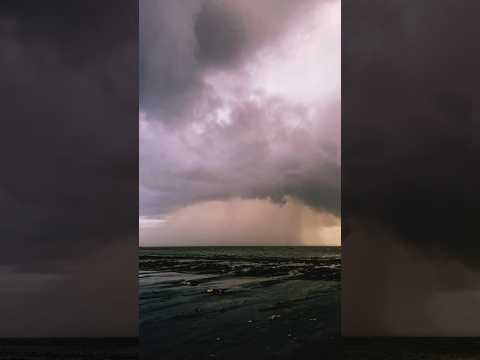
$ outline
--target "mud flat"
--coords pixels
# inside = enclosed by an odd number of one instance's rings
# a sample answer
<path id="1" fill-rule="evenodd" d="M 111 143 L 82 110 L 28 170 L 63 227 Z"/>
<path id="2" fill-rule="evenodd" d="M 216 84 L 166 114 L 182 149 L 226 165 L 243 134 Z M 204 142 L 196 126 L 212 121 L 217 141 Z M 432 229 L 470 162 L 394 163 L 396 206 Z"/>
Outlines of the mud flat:
<path id="1" fill-rule="evenodd" d="M 341 263 L 339 255 L 325 255 L 322 251 L 302 254 L 289 258 L 272 250 L 256 255 L 250 251 L 216 251 L 212 249 L 203 254 L 186 251 L 152 253 L 146 252 L 140 254 L 140 330 L 143 358 L 154 359 L 161 355 L 163 359 L 288 359 L 310 354 L 335 359 L 338 349 L 340 314 L 340 279 Z"/>

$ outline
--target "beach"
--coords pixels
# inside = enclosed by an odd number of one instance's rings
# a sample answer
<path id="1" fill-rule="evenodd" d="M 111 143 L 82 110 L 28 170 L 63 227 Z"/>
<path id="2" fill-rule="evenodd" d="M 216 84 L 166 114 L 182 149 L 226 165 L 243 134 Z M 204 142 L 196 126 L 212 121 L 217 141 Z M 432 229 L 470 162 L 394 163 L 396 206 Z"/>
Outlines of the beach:
<path id="1" fill-rule="evenodd" d="M 303 247 L 212 247 L 208 248 L 152 248 L 140 250 L 140 269 L 139 278 L 140 300 L 140 329 L 143 358 L 184 359 L 245 359 L 286 359 L 309 354 L 321 355 L 325 358 L 335 358 L 338 350 L 340 314 L 339 310 L 341 262 L 339 248 Z"/>

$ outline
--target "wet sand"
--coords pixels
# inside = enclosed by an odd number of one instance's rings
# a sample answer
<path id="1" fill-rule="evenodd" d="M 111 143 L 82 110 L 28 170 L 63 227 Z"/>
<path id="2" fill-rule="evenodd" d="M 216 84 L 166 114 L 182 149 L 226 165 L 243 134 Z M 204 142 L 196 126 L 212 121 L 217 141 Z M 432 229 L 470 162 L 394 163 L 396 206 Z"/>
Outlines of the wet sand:
<path id="1" fill-rule="evenodd" d="M 147 251 L 140 254 L 140 327 L 142 356 L 146 359 L 333 359 L 360 360 L 480 360 L 480 339 L 454 338 L 341 338 L 340 331 L 341 260 L 339 256 L 321 255 L 306 256 L 299 251 L 293 256 L 295 249 L 286 249 L 283 256 L 274 256 L 270 253 L 260 254 L 253 249 L 245 257 L 242 251 L 188 251 L 181 249 L 168 251 Z"/>
<path id="2" fill-rule="evenodd" d="M 146 359 L 202 359 L 288 359 L 303 355 L 312 354 L 326 359 L 337 358 L 339 328 L 340 258 L 302 258 L 233 256 L 163 256 L 140 256 L 140 303 L 141 321 L 140 326 L 142 353 Z"/>

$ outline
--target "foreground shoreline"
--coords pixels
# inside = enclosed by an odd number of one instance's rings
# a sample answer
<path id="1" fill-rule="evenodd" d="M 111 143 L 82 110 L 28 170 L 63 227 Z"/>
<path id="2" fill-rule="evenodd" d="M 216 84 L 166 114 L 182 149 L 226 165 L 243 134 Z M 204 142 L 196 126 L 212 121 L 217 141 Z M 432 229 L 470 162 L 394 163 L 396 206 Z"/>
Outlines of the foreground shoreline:
<path id="1" fill-rule="evenodd" d="M 325 359 L 336 359 L 339 330 L 339 306 L 341 261 L 337 250 L 317 248 L 301 249 L 243 248 L 197 249 L 149 249 L 140 253 L 140 327 L 142 352 L 145 359 L 155 359 L 160 355 L 165 359 L 258 359 L 289 359 L 315 348 L 318 356 L 318 345 L 322 348 L 321 353 Z M 287 256 L 296 251 L 296 256 Z"/>

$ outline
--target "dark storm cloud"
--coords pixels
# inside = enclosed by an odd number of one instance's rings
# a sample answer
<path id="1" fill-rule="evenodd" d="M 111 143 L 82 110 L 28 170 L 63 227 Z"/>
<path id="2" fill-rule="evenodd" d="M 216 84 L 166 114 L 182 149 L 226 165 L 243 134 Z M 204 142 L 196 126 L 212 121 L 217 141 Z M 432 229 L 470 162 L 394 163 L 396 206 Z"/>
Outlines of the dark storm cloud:
<path id="1" fill-rule="evenodd" d="M 136 193 L 131 190 L 136 184 L 137 151 L 136 146 L 136 128 L 132 120 L 137 116 L 136 83 L 136 3 L 129 0 L 120 5 L 110 0 L 101 5 L 93 1 L 67 3 L 60 1 L 48 1 L 39 6 L 23 1 L 1 3 L 0 29 L 2 81 L 0 85 L 3 124 L 0 136 L 0 162 L 2 166 L 0 181 L 2 236 L 8 244 L 0 256 L 1 263 L 39 262 L 58 257 L 78 256 L 92 251 L 103 243 L 132 235 L 136 232 L 135 216 L 130 216 L 134 210 L 124 210 L 124 204 L 136 204 Z"/>
<path id="2" fill-rule="evenodd" d="M 480 6 L 477 2 L 429 1 L 407 3 L 402 1 L 350 1 L 342 7 L 346 29 L 343 33 L 343 111 L 342 115 L 343 175 L 342 200 L 345 220 L 363 218 L 368 222 L 374 220 L 391 229 L 398 237 L 414 245 L 429 255 L 441 255 L 455 258 L 473 267 L 478 267 L 480 250 L 474 216 L 479 210 L 479 193 L 476 188 L 480 178 L 477 163 L 478 145 L 478 100 L 479 90 L 476 78 L 480 56 L 480 48 L 475 40 L 478 28 L 476 16 L 480 10 Z"/>
<path id="3" fill-rule="evenodd" d="M 327 1 L 303 0 L 294 3 L 286 0 L 268 0 L 261 3 L 249 1 L 240 2 L 232 0 L 221 1 L 211 0 L 206 0 L 195 17 L 193 30 L 196 41 L 195 54 L 200 65 L 207 66 L 231 66 L 236 65 L 261 47 L 270 42 L 278 40 L 293 22 L 313 9 L 315 5 Z"/>
<path id="4" fill-rule="evenodd" d="M 212 2 L 205 4 L 200 12 L 197 16 L 194 27 L 194 31 L 197 42 L 197 56 L 200 63 L 216 65 L 229 64 L 235 61 L 247 45 L 246 30 L 241 18 L 237 17 L 230 9 L 219 2 Z"/>
<path id="5" fill-rule="evenodd" d="M 98 51 L 105 53 L 110 49 L 133 45 L 135 35 L 131 29 L 137 25 L 136 17 L 131 16 L 138 11 L 136 2 L 128 1 L 121 5 L 113 1 L 108 0 L 101 6 L 96 2 L 91 0 L 72 2 L 68 6 L 57 0 L 49 0 L 40 6 L 32 6 L 31 1 L 21 0 L 4 0 L 1 6 L 3 22 L 15 25 L 16 36 L 18 41 L 22 43 L 38 43 L 43 45 L 49 43 L 57 48 L 61 57 L 81 65 L 83 61 L 92 61 Z M 124 22 L 124 26 L 118 26 L 120 20 Z"/>
<path id="6" fill-rule="evenodd" d="M 0 336 L 133 336 L 137 333 L 136 252 L 138 237 L 138 11 L 137 1 L 67 1 L 47 0 L 42 2 L 22 1 L 2 1 L 0 5 L 0 70 L 2 74 L 0 84 L 2 127 L 0 133 L 0 231 L 2 239 L 0 266 L 2 280 L 0 314 L 4 320 L 0 326 Z"/>
<path id="7" fill-rule="evenodd" d="M 479 266 L 480 249 L 475 215 L 479 213 L 478 170 L 478 106 L 479 90 L 477 79 L 480 48 L 475 40 L 478 29 L 477 15 L 480 10 L 480 3 L 444 0 L 415 2 L 395 1 L 343 1 L 342 60 L 342 255 L 344 262 L 342 281 L 342 331 L 344 335 L 421 336 L 477 336 L 480 331 L 477 309 L 480 283 Z"/>
<path id="8" fill-rule="evenodd" d="M 208 92 L 209 88 L 202 79 L 203 73 L 211 67 L 232 68 L 254 54 L 258 49 L 282 36 L 294 20 L 312 10 L 313 6 L 326 0 L 277 1 L 269 0 L 261 2 L 244 1 L 240 2 L 231 0 L 222 1 L 208 0 L 178 2 L 173 0 L 160 1 L 152 0 L 140 1 L 140 105 L 142 110 L 160 113 L 161 121 L 172 124 L 178 123 L 178 113 L 195 106 L 197 100 L 204 92 Z"/>
<path id="9" fill-rule="evenodd" d="M 340 215 L 340 187 L 336 184 L 340 183 L 340 174 L 335 164 L 328 164 L 322 169 L 330 178 L 326 181 L 320 183 L 320 179 L 325 180 L 324 176 L 317 177 L 317 180 L 292 179 L 291 183 L 276 190 L 270 190 L 262 196 L 270 197 L 273 201 L 281 203 L 285 201 L 285 195 L 288 194 L 296 198 L 301 200 L 306 204 L 314 208 L 328 211 L 336 215 Z M 259 192 L 260 197 L 263 192 Z"/>
<path id="10" fill-rule="evenodd" d="M 211 122 L 198 134 L 189 127 L 172 129 L 156 123 L 150 124 L 148 131 L 140 132 L 148 135 L 141 136 L 141 188 L 140 193 L 141 211 L 143 215 L 163 214 L 179 206 L 184 206 L 194 202 L 233 197 L 253 198 L 257 197 L 268 198 L 280 203 L 285 195 L 292 195 L 313 207 L 338 214 L 340 210 L 340 197 L 339 144 L 339 105 L 330 106 L 309 116 L 283 102 L 273 105 L 258 104 L 247 101 L 230 113 L 232 123 L 228 126 Z M 297 112 L 303 124 L 293 127 L 289 123 Z"/>
<path id="11" fill-rule="evenodd" d="M 340 97 L 337 82 L 339 78 L 339 2 L 322 0 L 242 2 L 236 1 L 162 1 L 144 0 L 140 5 L 140 213 L 147 216 L 163 215 L 179 207 L 198 202 L 236 197 L 249 198 L 262 197 L 282 202 L 285 196 L 291 195 L 318 209 L 339 213 L 340 173 Z"/>

